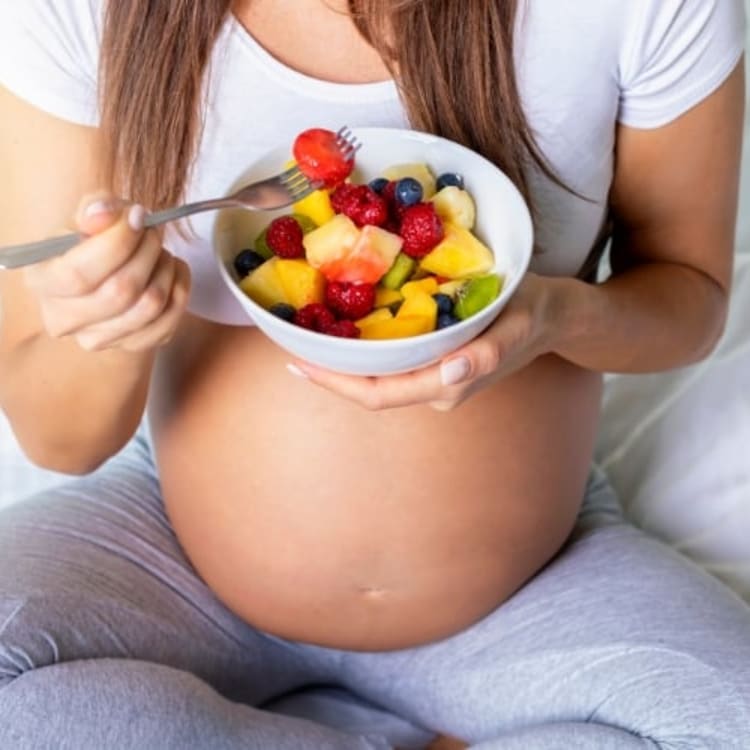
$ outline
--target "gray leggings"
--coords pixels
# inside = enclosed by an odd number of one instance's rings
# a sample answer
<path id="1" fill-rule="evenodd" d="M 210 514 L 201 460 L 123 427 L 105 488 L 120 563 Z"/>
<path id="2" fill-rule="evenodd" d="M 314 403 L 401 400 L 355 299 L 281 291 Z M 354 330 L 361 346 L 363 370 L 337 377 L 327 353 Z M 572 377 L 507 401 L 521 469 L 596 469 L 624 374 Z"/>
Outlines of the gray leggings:
<path id="1" fill-rule="evenodd" d="M 750 749 L 750 609 L 720 583 L 623 521 L 611 491 L 601 477 L 593 474 L 576 531 L 556 559 L 495 612 L 453 637 L 417 648 L 379 653 L 340 651 L 285 641 L 254 629 L 228 611 L 197 576 L 181 552 L 163 512 L 155 470 L 145 442 L 139 437 L 99 471 L 0 512 L 0 748 L 11 750 L 327 750 L 422 748 L 436 732 L 457 736 L 484 750 L 616 750 L 655 748 Z"/>

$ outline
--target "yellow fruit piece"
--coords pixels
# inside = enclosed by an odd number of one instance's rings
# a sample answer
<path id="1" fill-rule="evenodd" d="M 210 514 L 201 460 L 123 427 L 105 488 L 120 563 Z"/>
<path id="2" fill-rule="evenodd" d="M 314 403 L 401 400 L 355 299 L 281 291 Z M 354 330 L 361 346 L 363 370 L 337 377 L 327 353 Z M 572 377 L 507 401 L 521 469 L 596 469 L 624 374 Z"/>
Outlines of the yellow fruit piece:
<path id="1" fill-rule="evenodd" d="M 434 249 L 421 260 L 419 269 L 450 279 L 455 279 L 474 274 L 481 274 L 490 271 L 494 265 L 494 257 L 492 251 L 485 245 L 470 231 L 462 227 L 446 222 L 444 225 L 445 237 Z"/>
<path id="2" fill-rule="evenodd" d="M 476 214 L 475 204 L 471 196 L 467 191 L 456 186 L 446 186 L 434 195 L 430 200 L 434 207 L 437 214 L 442 220 L 470 230 L 474 226 Z"/>
<path id="3" fill-rule="evenodd" d="M 396 181 L 405 177 L 411 177 L 417 180 L 421 184 L 423 191 L 423 200 L 427 201 L 436 193 L 436 178 L 428 166 L 423 163 L 405 163 L 393 165 L 387 168 L 382 172 L 382 176 L 386 179 Z"/>
<path id="4" fill-rule="evenodd" d="M 417 317 L 425 319 L 429 324 L 429 330 L 434 329 L 437 317 L 437 304 L 434 298 L 428 293 L 416 290 L 405 298 L 396 315 L 396 318 L 406 318 Z"/>
<path id="5" fill-rule="evenodd" d="M 434 276 L 427 276 L 423 278 L 415 281 L 407 282 L 403 284 L 400 291 L 405 299 L 421 292 L 430 295 L 437 293 L 439 286 L 437 280 Z"/>
<path id="6" fill-rule="evenodd" d="M 311 266 L 304 259 L 277 259 L 276 264 L 276 271 L 281 283 L 286 298 L 286 302 L 298 309 L 308 304 L 324 302 L 325 278 L 321 272 Z"/>
<path id="7" fill-rule="evenodd" d="M 248 296 L 263 307 L 267 309 L 278 303 L 287 302 L 287 297 L 277 268 L 280 258 L 272 257 L 241 280 L 239 285 Z"/>
<path id="8" fill-rule="evenodd" d="M 387 307 L 383 307 L 372 311 L 372 312 L 355 322 L 355 324 L 359 329 L 363 331 L 370 326 L 393 318 L 391 311 Z"/>
<path id="9" fill-rule="evenodd" d="M 382 287 L 376 288 L 375 302 L 374 304 L 375 308 L 383 308 L 402 300 L 403 296 L 399 290 L 393 290 Z"/>
<path id="10" fill-rule="evenodd" d="M 421 317 L 405 317 L 403 318 L 396 317 L 374 322 L 361 329 L 361 338 L 373 340 L 378 339 L 391 339 L 404 338 L 418 335 L 428 333 L 434 329 L 434 325 L 430 326 L 429 321 Z"/>
<path id="11" fill-rule="evenodd" d="M 409 298 L 405 300 L 394 317 L 389 308 L 385 307 L 377 309 L 355 323 L 361 331 L 361 339 L 392 339 L 409 337 L 431 332 L 435 329 L 437 314 L 437 305 L 434 299 L 427 293 L 416 291 Z"/>
<path id="12" fill-rule="evenodd" d="M 335 214 L 333 207 L 332 209 L 329 193 L 324 189 L 320 189 L 312 192 L 301 200 L 293 204 L 292 208 L 293 212 L 301 214 L 308 217 L 319 227 L 334 218 Z"/>
<path id="13" fill-rule="evenodd" d="M 349 217 L 343 214 L 338 214 L 321 226 L 304 236 L 303 243 L 308 263 L 314 267 L 319 268 L 327 263 L 347 257 L 359 239 L 360 231 Z"/>

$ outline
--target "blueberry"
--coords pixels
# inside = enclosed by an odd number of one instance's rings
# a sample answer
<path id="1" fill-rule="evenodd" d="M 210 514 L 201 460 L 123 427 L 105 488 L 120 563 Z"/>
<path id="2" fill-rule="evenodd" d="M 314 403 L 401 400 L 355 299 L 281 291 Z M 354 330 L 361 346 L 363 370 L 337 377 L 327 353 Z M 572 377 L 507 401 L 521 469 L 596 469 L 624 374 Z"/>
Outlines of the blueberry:
<path id="1" fill-rule="evenodd" d="M 436 329 L 439 330 L 453 325 L 459 321 L 456 317 L 449 313 L 442 313 L 437 316 Z"/>
<path id="2" fill-rule="evenodd" d="M 386 178 L 378 177 L 369 182 L 369 186 L 372 190 L 378 194 L 381 194 L 389 182 Z"/>
<path id="3" fill-rule="evenodd" d="M 404 206 L 410 206 L 420 202 L 423 197 L 423 190 L 421 184 L 415 179 L 410 177 L 406 177 L 399 180 L 396 184 L 394 194 L 397 201 Z"/>
<path id="4" fill-rule="evenodd" d="M 454 305 L 452 299 L 449 295 L 441 293 L 437 293 L 433 295 L 437 305 L 438 314 L 452 314 Z"/>
<path id="5" fill-rule="evenodd" d="M 297 310 L 292 305 L 285 303 L 277 303 L 269 308 L 269 312 L 288 322 L 293 322 Z"/>
<path id="6" fill-rule="evenodd" d="M 234 267 L 240 277 L 244 277 L 262 264 L 266 260 L 262 255 L 251 249 L 244 249 L 234 258 Z"/>
<path id="7" fill-rule="evenodd" d="M 436 188 L 438 191 L 447 186 L 455 186 L 461 189 L 464 189 L 464 181 L 461 175 L 454 173 L 442 173 L 437 179 L 436 184 Z"/>

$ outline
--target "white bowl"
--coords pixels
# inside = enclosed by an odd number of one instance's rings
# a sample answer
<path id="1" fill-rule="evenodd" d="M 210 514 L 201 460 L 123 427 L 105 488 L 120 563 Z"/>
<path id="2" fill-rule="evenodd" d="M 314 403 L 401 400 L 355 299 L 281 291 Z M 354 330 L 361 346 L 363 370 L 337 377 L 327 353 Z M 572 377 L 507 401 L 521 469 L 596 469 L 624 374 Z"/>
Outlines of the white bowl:
<path id="1" fill-rule="evenodd" d="M 217 215 L 214 232 L 214 249 L 222 277 L 255 324 L 272 340 L 295 357 L 332 370 L 355 375 L 386 375 L 418 369 L 435 362 L 474 338 L 495 319 L 516 289 L 530 262 L 533 243 L 533 229 L 529 211 L 520 193 L 505 174 L 482 156 L 452 141 L 415 131 L 383 128 L 353 128 L 353 132 L 363 145 L 358 153 L 353 181 L 365 182 L 377 177 L 385 167 L 400 163 L 426 163 L 436 176 L 448 171 L 461 174 L 476 205 L 476 225 L 473 231 L 493 250 L 496 261 L 494 271 L 503 275 L 505 280 L 499 296 L 488 306 L 469 318 L 446 328 L 414 337 L 384 340 L 347 339 L 321 334 L 289 323 L 272 314 L 248 297 L 239 287 L 233 259 L 240 250 L 249 246 L 273 217 L 292 211 L 255 212 L 228 208 Z M 242 171 L 232 185 L 227 187 L 227 193 L 252 180 L 264 178 L 281 170 L 291 153 L 291 143 L 282 145 Z"/>

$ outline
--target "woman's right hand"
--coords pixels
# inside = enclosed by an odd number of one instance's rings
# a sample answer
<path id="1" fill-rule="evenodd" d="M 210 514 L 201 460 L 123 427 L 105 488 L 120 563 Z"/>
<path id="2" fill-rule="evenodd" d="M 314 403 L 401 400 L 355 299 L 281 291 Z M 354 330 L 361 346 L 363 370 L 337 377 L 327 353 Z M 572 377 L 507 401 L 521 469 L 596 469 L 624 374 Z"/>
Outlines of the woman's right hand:
<path id="1" fill-rule="evenodd" d="M 83 199 L 76 218 L 77 229 L 88 238 L 62 255 L 27 267 L 24 271 L 26 284 L 38 301 L 45 330 L 53 338 L 72 336 L 82 348 L 88 351 L 119 349 L 132 352 L 142 352 L 164 345 L 175 331 L 188 301 L 190 286 L 190 273 L 187 265 L 162 248 L 159 234 L 153 229 L 143 229 L 144 212 L 142 206 L 127 204 L 106 193 Z"/>

